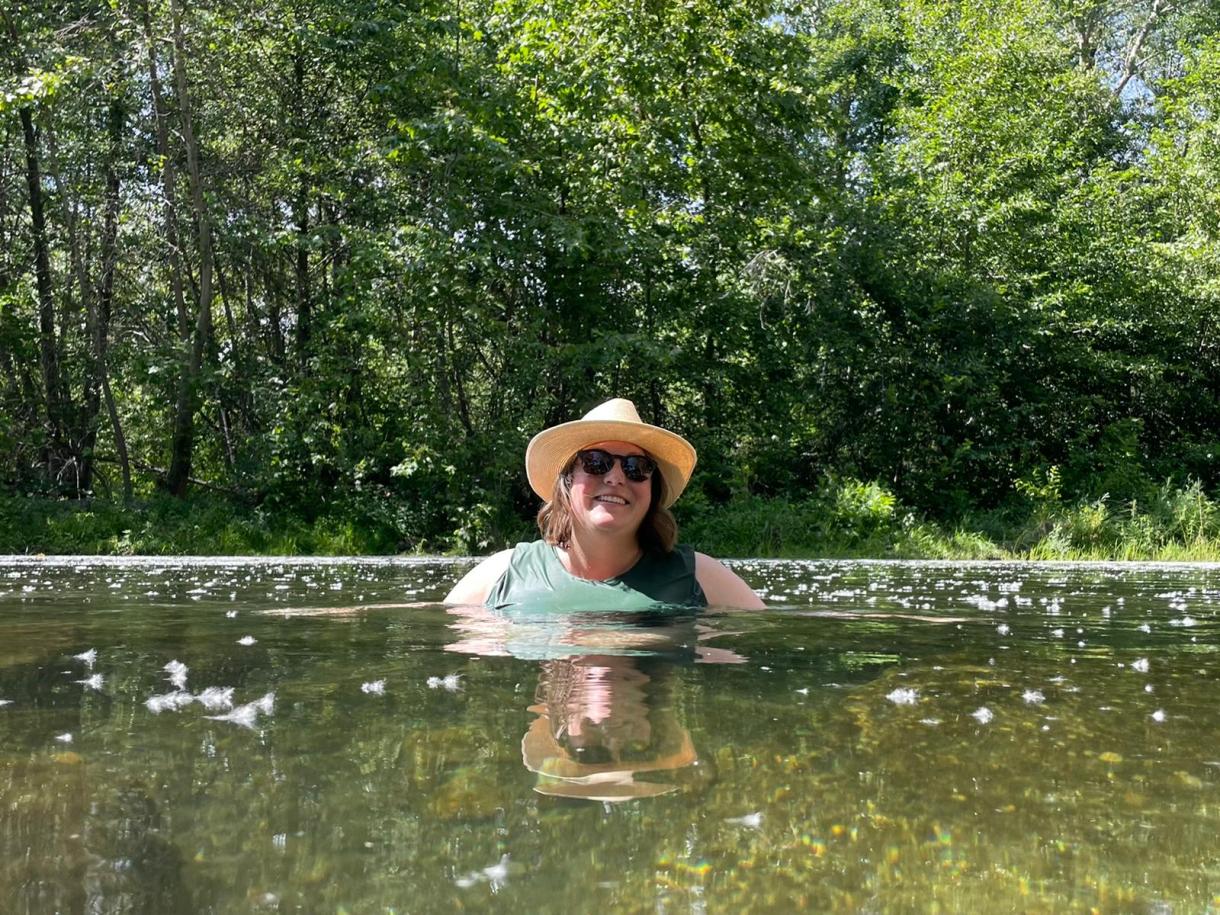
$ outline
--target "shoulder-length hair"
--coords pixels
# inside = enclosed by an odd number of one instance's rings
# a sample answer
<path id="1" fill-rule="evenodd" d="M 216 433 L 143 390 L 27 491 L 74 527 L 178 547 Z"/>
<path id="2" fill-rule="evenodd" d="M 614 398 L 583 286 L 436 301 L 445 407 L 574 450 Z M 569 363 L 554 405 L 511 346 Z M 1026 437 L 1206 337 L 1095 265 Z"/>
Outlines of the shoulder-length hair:
<path id="1" fill-rule="evenodd" d="M 651 478 L 651 497 L 648 510 L 637 532 L 637 540 L 642 550 L 667 554 L 673 550 L 678 538 L 678 525 L 669 509 L 661 506 L 664 485 L 661 473 L 655 471 Z M 572 520 L 570 495 L 571 467 L 570 463 L 557 477 L 550 498 L 538 511 L 537 524 L 544 541 L 549 544 L 568 547 L 572 533 Z"/>

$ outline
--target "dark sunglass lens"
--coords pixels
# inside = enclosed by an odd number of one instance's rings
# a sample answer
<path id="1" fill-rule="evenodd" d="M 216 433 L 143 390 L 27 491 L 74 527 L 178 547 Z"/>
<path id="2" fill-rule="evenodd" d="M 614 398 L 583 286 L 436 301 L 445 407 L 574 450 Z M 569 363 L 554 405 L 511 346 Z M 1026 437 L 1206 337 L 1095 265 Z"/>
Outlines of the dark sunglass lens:
<path id="1" fill-rule="evenodd" d="M 613 466 L 613 459 L 607 452 L 595 449 L 578 452 L 578 457 L 585 472 L 592 476 L 603 476 L 610 473 Z"/>
<path id="2" fill-rule="evenodd" d="M 640 455 L 632 455 L 621 458 L 624 474 L 627 478 L 635 482 L 641 482 L 649 478 L 655 469 L 655 465 L 648 457 Z"/>

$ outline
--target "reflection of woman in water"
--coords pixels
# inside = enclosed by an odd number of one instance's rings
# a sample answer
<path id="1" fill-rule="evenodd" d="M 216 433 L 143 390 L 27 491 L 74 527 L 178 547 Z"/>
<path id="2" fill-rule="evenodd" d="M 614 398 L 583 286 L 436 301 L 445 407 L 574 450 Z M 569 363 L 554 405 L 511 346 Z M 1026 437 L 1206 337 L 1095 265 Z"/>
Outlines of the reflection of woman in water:
<path id="1" fill-rule="evenodd" d="M 539 776 L 534 789 L 542 794 L 608 801 L 618 801 L 669 793 L 679 786 L 665 779 L 698 764 L 691 737 L 673 714 L 668 662 L 651 658 L 616 655 L 590 655 L 545 661 L 532 711 L 537 715 L 522 741 L 522 757 L 527 768 Z"/>
<path id="2" fill-rule="evenodd" d="M 536 434 L 526 450 L 526 470 L 532 488 L 545 502 L 537 517 L 542 540 L 517 545 L 483 560 L 453 587 L 446 599 L 447 603 L 506 608 L 524 604 L 535 610 L 637 609 L 655 605 L 716 606 L 761 609 L 765 605 L 743 580 L 718 561 L 676 543 L 677 526 L 668 510 L 688 483 L 696 461 L 695 449 L 677 434 L 642 422 L 632 402 L 616 398 L 601 405 L 578 420 L 556 426 Z"/>
<path id="3" fill-rule="evenodd" d="M 488 614 L 486 610 L 456 607 L 454 627 L 463 637 L 445 647 L 449 651 L 485 656 L 510 656 L 540 661 L 541 674 L 530 711 L 536 715 L 522 741 L 523 763 L 538 776 L 534 790 L 549 795 L 613 801 L 667 794 L 681 783 L 698 782 L 712 773 L 699 764 L 691 738 L 674 713 L 672 695 L 674 666 L 693 663 L 743 663 L 746 659 L 731 650 L 697 644 L 704 638 L 721 634 L 702 627 L 694 611 L 584 612 L 530 616 Z"/>

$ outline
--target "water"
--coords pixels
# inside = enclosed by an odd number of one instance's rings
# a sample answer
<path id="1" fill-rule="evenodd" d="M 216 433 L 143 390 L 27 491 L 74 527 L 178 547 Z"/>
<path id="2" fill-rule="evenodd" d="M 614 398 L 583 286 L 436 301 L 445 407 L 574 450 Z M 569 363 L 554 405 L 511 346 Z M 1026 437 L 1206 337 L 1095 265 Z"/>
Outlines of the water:
<path id="1" fill-rule="evenodd" d="M 521 911 L 1036 911 L 1195 912 L 1220 910 L 1220 765 L 1217 634 L 1220 570 L 1214 567 L 748 562 L 735 567 L 774 604 L 773 612 L 682 617 L 523 619 L 508 625 L 450 615 L 434 603 L 464 566 L 447 561 L 350 562 L 2 560 L 0 574 L 0 895 L 6 912 L 409 912 L 463 909 Z"/>

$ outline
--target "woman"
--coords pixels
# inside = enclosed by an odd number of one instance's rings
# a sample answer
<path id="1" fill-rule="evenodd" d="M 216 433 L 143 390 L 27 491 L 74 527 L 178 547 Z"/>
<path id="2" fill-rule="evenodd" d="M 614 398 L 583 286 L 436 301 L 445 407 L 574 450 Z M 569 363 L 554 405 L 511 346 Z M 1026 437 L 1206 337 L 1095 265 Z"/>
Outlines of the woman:
<path id="1" fill-rule="evenodd" d="M 613 399 L 595 408 L 581 419 L 544 430 L 533 438 L 526 451 L 526 470 L 532 488 L 545 502 L 537 517 L 543 540 L 523 543 L 485 559 L 458 582 L 445 599 L 449 603 L 500 608 L 524 604 L 533 609 L 639 609 L 664 604 L 762 609 L 766 606 L 744 581 L 720 562 L 676 544 L 677 526 L 668 510 L 688 483 L 696 461 L 695 449 L 677 434 L 642 422 L 631 400 Z"/>

